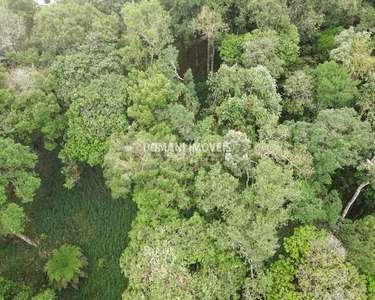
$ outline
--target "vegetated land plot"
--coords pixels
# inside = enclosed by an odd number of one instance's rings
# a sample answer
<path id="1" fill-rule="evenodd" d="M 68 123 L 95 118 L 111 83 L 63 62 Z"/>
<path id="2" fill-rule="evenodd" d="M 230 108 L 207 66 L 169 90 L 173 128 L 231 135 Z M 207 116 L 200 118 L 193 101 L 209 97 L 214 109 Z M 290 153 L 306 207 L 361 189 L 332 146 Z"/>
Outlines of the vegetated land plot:
<path id="1" fill-rule="evenodd" d="M 71 290 L 59 292 L 59 299 L 101 300 L 105 299 L 112 300 L 121 299 L 121 295 L 126 287 L 126 281 L 119 268 L 119 259 L 128 242 L 127 234 L 131 227 L 131 223 L 136 212 L 136 205 L 129 199 L 113 200 L 108 189 L 106 188 L 100 168 L 92 168 L 86 167 L 81 174 L 81 180 L 71 191 L 63 187 L 64 177 L 60 174 L 61 166 L 56 153 L 42 153 L 39 158 L 40 162 L 38 171 L 42 180 L 42 184 L 32 204 L 27 208 L 29 215 L 28 234 L 33 237 L 42 235 L 40 248 L 50 251 L 66 242 L 80 247 L 89 260 L 88 277 L 80 282 L 78 291 Z M 17 247 L 28 248 L 28 251 L 12 251 L 15 247 L 12 241 L 0 247 L 0 257 L 7 255 L 8 267 L 0 262 L 0 272 L 12 269 L 11 264 L 18 264 L 24 270 L 26 265 L 29 273 L 21 276 L 34 285 L 44 285 L 43 281 L 47 281 L 43 268 L 46 260 L 40 257 L 37 250 L 30 249 L 29 245 L 17 245 Z"/>

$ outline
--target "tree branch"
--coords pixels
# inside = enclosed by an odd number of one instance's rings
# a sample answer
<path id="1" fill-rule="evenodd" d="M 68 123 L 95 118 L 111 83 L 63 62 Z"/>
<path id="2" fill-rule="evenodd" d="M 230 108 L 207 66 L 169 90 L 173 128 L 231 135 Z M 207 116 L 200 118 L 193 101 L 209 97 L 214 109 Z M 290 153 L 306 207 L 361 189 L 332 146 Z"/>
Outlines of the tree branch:
<path id="1" fill-rule="evenodd" d="M 344 219 L 349 211 L 352 205 L 353 205 L 360 193 L 363 188 L 370 184 L 370 182 L 368 181 L 363 183 L 362 183 L 357 189 L 353 196 L 349 202 L 346 206 L 341 216 L 342 219 Z"/>
<path id="2" fill-rule="evenodd" d="M 179 76 L 177 67 L 176 66 L 173 61 L 172 63 L 171 61 L 171 65 L 172 65 L 175 77 L 181 81 L 185 81 L 184 80 L 183 78 Z"/>
<path id="3" fill-rule="evenodd" d="M 26 236 L 22 234 L 16 233 L 14 233 L 14 235 L 21 239 L 30 245 L 34 247 L 37 247 L 38 246 L 38 242 L 32 240 Z"/>

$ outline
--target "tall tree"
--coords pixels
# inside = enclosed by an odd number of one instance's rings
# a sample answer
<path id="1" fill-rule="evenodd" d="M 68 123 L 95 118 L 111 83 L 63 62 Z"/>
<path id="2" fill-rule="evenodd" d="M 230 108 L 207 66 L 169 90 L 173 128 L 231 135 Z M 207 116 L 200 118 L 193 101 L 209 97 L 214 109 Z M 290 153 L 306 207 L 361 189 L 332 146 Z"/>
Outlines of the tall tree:
<path id="1" fill-rule="evenodd" d="M 215 51 L 216 47 L 215 45 L 217 41 L 221 36 L 228 28 L 223 20 L 221 15 L 210 7 L 206 5 L 202 7 L 200 12 L 194 21 L 194 26 L 196 30 L 202 35 L 203 39 L 207 40 L 207 74 L 214 71 L 214 67 Z"/>
<path id="2" fill-rule="evenodd" d="M 160 57 L 162 52 L 167 46 L 173 42 L 173 39 L 170 28 L 171 24 L 170 16 L 163 8 L 157 0 L 143 0 L 138 3 L 134 3 L 127 2 L 122 9 L 122 15 L 126 28 L 125 37 L 128 41 L 128 42 L 138 46 L 132 51 L 139 49 L 137 54 L 139 55 L 144 47 L 148 55 L 147 54 L 146 60 L 152 64 L 154 60 Z"/>

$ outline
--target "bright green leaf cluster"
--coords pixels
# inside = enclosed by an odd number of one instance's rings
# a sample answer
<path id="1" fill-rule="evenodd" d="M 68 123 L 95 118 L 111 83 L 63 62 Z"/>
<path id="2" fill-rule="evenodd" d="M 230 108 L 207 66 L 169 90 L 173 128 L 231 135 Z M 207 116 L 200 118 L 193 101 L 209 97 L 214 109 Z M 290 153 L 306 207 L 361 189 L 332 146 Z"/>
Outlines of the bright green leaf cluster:
<path id="1" fill-rule="evenodd" d="M 71 245 L 64 244 L 58 249 L 53 250 L 52 257 L 47 263 L 45 267 L 48 277 L 50 281 L 54 286 L 60 290 L 63 288 L 67 288 L 68 284 L 77 290 L 80 277 L 87 277 L 87 276 L 84 270 L 88 265 L 88 261 L 86 257 L 82 254 L 81 249 L 75 246 Z"/>

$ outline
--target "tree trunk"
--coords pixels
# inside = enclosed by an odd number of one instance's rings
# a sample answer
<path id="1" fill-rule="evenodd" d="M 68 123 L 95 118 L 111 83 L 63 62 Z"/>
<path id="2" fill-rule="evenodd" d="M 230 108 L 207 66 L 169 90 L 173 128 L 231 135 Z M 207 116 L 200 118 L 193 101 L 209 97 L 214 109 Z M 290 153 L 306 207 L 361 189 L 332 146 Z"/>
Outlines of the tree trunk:
<path id="1" fill-rule="evenodd" d="M 209 75 L 210 69 L 210 42 L 211 41 L 207 40 L 207 76 Z"/>
<path id="2" fill-rule="evenodd" d="M 214 63 L 215 49 L 215 45 L 213 42 L 212 46 L 211 61 L 211 72 L 215 71 L 214 70 Z"/>
<path id="3" fill-rule="evenodd" d="M 199 65 L 198 54 L 198 42 L 196 42 L 195 53 L 195 61 L 196 67 L 197 69 Z"/>
<path id="4" fill-rule="evenodd" d="M 16 233 L 14 233 L 14 235 L 21 239 L 30 245 L 34 247 L 37 247 L 38 245 L 38 243 L 37 242 L 32 240 L 26 236 L 22 234 Z"/>
<path id="5" fill-rule="evenodd" d="M 370 184 L 370 182 L 364 182 L 359 186 L 353 196 L 349 202 L 346 206 L 341 216 L 342 219 L 344 219 L 349 211 L 352 205 L 353 205 L 360 193 L 363 188 Z"/>

